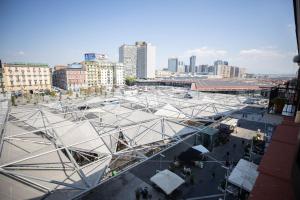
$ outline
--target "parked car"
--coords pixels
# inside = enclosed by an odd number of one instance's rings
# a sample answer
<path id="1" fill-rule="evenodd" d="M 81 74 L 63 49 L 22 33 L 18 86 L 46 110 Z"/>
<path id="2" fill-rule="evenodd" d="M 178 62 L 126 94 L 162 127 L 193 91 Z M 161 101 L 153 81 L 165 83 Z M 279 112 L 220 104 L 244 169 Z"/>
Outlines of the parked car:
<path id="1" fill-rule="evenodd" d="M 194 98 L 189 94 L 188 93 L 184 95 L 184 98 L 190 99 Z"/>

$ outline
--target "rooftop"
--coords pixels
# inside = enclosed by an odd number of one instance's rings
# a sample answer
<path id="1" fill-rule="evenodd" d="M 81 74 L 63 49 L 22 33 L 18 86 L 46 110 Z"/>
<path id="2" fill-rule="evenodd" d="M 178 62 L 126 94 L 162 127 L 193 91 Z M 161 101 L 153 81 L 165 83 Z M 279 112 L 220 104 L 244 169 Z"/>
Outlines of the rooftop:
<path id="1" fill-rule="evenodd" d="M 4 63 L 4 65 L 9 65 L 11 67 L 49 67 L 49 65 L 44 63 L 33 63 L 17 62 L 14 62 L 10 63 Z"/>

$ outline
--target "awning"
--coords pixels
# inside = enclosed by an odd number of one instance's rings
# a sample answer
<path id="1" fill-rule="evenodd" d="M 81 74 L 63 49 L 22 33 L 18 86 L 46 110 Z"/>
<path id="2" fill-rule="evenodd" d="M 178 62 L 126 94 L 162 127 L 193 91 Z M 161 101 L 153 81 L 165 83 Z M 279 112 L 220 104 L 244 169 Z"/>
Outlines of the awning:
<path id="1" fill-rule="evenodd" d="M 198 146 L 193 146 L 192 148 L 202 153 L 207 153 L 210 151 L 207 149 L 202 145 L 196 145 Z"/>
<path id="2" fill-rule="evenodd" d="M 161 171 L 149 179 L 159 187 L 168 195 L 170 194 L 177 188 L 186 181 L 183 180 L 183 179 L 174 173 L 166 169 L 162 171 Z"/>
<path id="3" fill-rule="evenodd" d="M 256 164 L 250 162 L 243 159 L 240 159 L 238 163 L 230 175 L 228 179 L 229 182 L 249 192 L 251 192 L 252 189 L 255 183 L 256 179 L 258 175 L 257 166 Z"/>

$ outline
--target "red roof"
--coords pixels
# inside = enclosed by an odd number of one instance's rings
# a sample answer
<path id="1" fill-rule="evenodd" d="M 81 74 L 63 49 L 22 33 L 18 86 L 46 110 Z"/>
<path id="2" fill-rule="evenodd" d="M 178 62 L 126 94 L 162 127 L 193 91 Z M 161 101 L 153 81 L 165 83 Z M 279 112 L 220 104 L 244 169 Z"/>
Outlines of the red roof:
<path id="1" fill-rule="evenodd" d="M 249 200 L 291 200 L 295 199 L 295 196 L 290 182 L 287 182 L 274 177 L 262 174 L 260 174 L 257 179 L 253 189 L 249 197 Z"/>
<path id="2" fill-rule="evenodd" d="M 290 181 L 291 177 L 291 172 L 297 150 L 296 145 L 292 145 L 279 142 L 275 141 L 272 141 L 267 150 L 258 168 L 258 172 L 262 173 L 288 181 Z"/>
<path id="3" fill-rule="evenodd" d="M 283 123 L 277 127 L 270 144 L 258 168 L 259 175 L 254 186 L 249 198 L 251 200 L 295 200 L 295 193 L 293 189 L 292 180 L 292 171 L 295 161 L 297 155 L 298 145 L 298 138 L 300 127 L 300 125 L 294 123 L 292 118 L 288 117 L 285 117 Z"/>
<path id="4" fill-rule="evenodd" d="M 281 125 L 276 128 L 276 131 L 272 138 L 273 141 L 276 141 L 285 143 L 295 145 L 297 144 L 297 139 L 300 127 L 298 126 L 285 125 Z"/>

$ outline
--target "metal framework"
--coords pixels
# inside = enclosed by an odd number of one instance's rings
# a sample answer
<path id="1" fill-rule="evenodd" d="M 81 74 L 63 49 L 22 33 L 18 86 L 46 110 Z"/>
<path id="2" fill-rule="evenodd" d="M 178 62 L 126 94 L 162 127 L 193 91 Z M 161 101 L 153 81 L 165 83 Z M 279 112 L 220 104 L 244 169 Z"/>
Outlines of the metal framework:
<path id="1" fill-rule="evenodd" d="M 180 90 L 153 90 L 146 93 L 131 95 L 117 94 L 114 98 L 106 99 L 98 97 L 90 98 L 86 100 L 82 99 L 68 100 L 46 104 L 30 105 L 15 107 L 2 106 L 1 112 L 4 117 L 1 123 L 2 127 L 0 161 L 0 180 L 4 180 L 0 184 L 3 191 L 8 187 L 17 188 L 24 187 L 28 194 L 23 197 L 33 198 L 42 196 L 50 199 L 59 197 L 59 191 L 70 191 L 70 196 L 77 194 L 94 187 L 111 176 L 111 172 L 115 170 L 121 171 L 130 165 L 147 159 L 147 152 L 154 149 L 160 150 L 182 141 L 182 137 L 201 131 L 200 128 L 190 125 L 186 122 L 195 120 L 215 122 L 215 116 L 228 116 L 234 111 L 243 107 L 245 98 L 231 95 L 200 93 L 193 94 L 194 99 L 184 99 L 180 97 Z M 32 187 L 32 191 L 27 189 Z"/>

